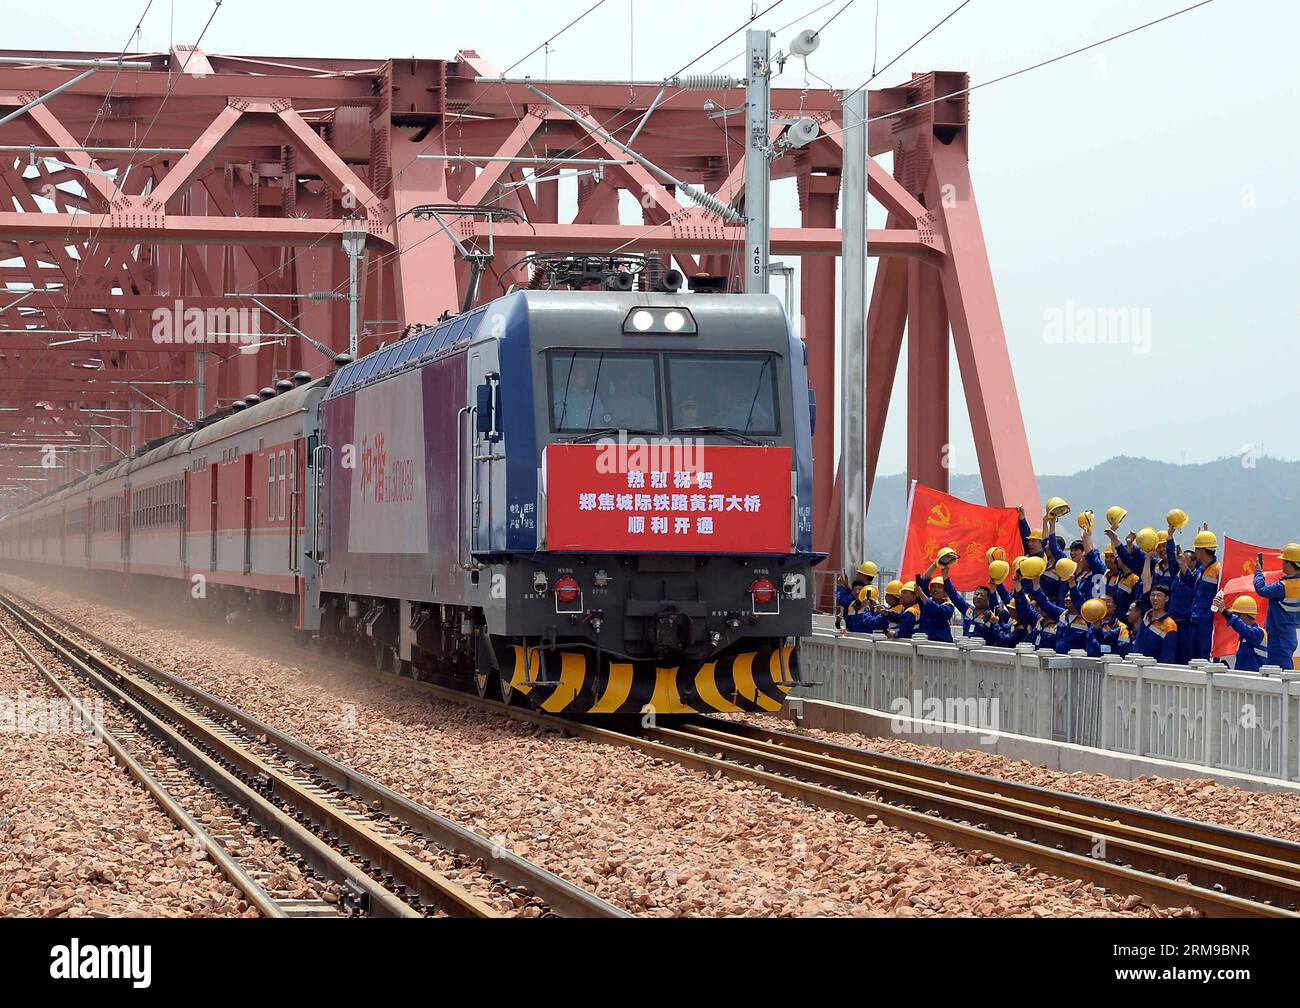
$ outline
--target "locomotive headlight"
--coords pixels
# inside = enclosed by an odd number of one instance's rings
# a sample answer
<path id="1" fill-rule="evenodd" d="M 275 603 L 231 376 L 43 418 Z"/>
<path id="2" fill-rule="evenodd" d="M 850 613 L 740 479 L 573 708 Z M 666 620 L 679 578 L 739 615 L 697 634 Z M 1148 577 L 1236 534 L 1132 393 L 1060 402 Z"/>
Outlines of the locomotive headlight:
<path id="1" fill-rule="evenodd" d="M 697 323 L 688 308 L 651 307 L 634 307 L 625 318 L 622 328 L 624 333 L 641 334 L 694 335 L 698 332 Z"/>

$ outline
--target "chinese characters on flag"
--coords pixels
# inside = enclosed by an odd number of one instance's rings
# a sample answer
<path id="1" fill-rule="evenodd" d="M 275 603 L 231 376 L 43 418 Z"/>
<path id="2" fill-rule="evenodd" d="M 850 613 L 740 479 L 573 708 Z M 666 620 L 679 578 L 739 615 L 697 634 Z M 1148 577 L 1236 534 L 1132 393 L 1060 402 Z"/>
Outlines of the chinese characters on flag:
<path id="1" fill-rule="evenodd" d="M 789 553 L 791 546 L 791 450 L 787 447 L 703 446 L 686 453 L 663 452 L 661 458 L 648 457 L 641 469 L 632 458 L 625 464 L 610 466 L 605 445 L 550 445 L 545 452 L 547 546 L 550 550 L 719 553 Z"/>
<path id="2" fill-rule="evenodd" d="M 904 582 L 925 571 L 942 547 L 952 546 L 961 559 L 949 569 L 950 578 L 958 591 L 967 592 L 989 583 L 987 551 L 992 546 L 1002 546 L 1009 561 L 1023 552 L 1019 531 L 1017 511 L 1013 508 L 996 508 L 974 504 L 919 484 L 914 484 L 899 575 Z"/>

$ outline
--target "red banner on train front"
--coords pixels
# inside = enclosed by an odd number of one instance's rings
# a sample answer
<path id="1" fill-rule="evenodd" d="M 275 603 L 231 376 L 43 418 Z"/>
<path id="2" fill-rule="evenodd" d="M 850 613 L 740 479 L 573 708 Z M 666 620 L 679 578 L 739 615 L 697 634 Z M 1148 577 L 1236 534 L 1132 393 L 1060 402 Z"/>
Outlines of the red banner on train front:
<path id="1" fill-rule="evenodd" d="M 1257 546 L 1225 536 L 1220 564 L 1220 591 L 1224 594 L 1224 606 L 1229 608 L 1234 600 L 1244 594 L 1252 595 L 1258 603 L 1257 621 L 1263 626 L 1266 619 L 1268 600 L 1253 593 L 1253 577 L 1257 554 L 1263 553 L 1266 580 L 1275 581 L 1281 572 L 1281 555 L 1278 549 Z M 1236 653 L 1241 638 L 1222 619 L 1215 617 L 1211 655 L 1215 658 L 1225 657 Z"/>
<path id="2" fill-rule="evenodd" d="M 961 558 L 950 570 L 950 579 L 959 591 L 966 592 L 989 583 L 987 552 L 991 546 L 1003 547 L 1009 561 L 1023 552 L 1019 533 L 1018 516 L 1015 508 L 998 508 L 974 504 L 917 483 L 913 489 L 899 576 L 905 581 L 926 570 L 942 547 L 953 547 Z"/>
<path id="3" fill-rule="evenodd" d="M 543 465 L 546 500 L 546 548 L 553 551 L 785 554 L 791 551 L 792 506 L 791 487 L 792 453 L 790 447 L 648 444 L 633 438 L 632 442 L 584 444 L 550 444 L 544 451 Z"/>

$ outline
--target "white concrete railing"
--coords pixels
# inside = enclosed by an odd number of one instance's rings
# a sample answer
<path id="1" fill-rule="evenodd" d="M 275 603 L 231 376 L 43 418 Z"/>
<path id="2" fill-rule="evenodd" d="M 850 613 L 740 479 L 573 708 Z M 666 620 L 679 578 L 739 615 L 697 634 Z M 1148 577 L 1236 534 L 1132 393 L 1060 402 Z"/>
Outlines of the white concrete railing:
<path id="1" fill-rule="evenodd" d="M 1107 749 L 1120 752 L 1288 780 L 1300 780 L 1300 673 L 1268 667 L 1262 674 L 1237 673 L 1222 665 L 1198 662 L 1195 667 L 1161 665 L 1146 657 L 1091 659 L 1078 652 L 1065 656 L 1022 645 L 1013 650 L 986 647 L 981 641 L 962 639 L 951 645 L 919 639 L 895 641 L 878 634 L 840 634 L 821 626 L 801 642 L 801 677 L 816 685 L 795 691 L 794 695 L 827 700 L 889 713 Z"/>

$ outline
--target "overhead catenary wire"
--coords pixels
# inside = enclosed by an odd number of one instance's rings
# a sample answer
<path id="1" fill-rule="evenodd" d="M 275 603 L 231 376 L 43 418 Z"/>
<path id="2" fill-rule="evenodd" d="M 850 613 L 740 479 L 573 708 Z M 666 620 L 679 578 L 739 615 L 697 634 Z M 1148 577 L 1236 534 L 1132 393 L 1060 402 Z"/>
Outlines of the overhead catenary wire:
<path id="1" fill-rule="evenodd" d="M 715 50 L 754 21 L 768 13 L 785 1 L 777 0 L 766 8 L 754 14 L 738 27 L 728 33 L 694 59 L 680 67 L 675 73 L 664 78 L 665 83 L 676 77 L 680 77 L 683 72 Z M 405 248 L 399 246 L 379 257 L 376 262 L 376 266 L 384 264 L 402 253 L 411 251 L 441 232 L 432 231 L 428 234 Z M 629 122 L 617 127 L 613 126 L 614 121 L 621 115 L 630 109 L 633 103 L 629 103 L 609 117 L 601 126 L 608 134 L 615 135 L 622 130 L 631 126 L 639 120 L 640 116 L 634 116 Z M 660 108 L 685 91 L 682 87 L 677 87 L 661 101 Z M 599 144 L 597 140 L 592 140 L 571 155 L 580 156 Z M 831 0 L 814 11 L 823 9 L 837 0 Z M 536 168 L 534 173 L 541 173 L 544 169 L 545 165 Z M 652 228 L 655 230 L 666 225 L 668 220 Z M 507 69 L 501 76 L 519 64 L 520 60 Z M 633 239 L 628 245 L 635 243 L 640 237 Z M 475 101 L 479 100 L 481 96 L 476 96 Z M 485 87 L 484 94 L 489 92 Z M 619 249 L 628 247 L 624 245 Z M 564 160 L 562 157 L 556 160 Z M 575 20 L 569 27 L 577 21 Z M 342 285 L 336 289 L 340 289 Z M 590 13 L 590 8 L 587 13 Z"/>
<path id="2" fill-rule="evenodd" d="M 1179 16 L 1209 5 L 1215 0 L 1202 0 L 1196 3 L 1121 32 L 1002 75 L 907 107 L 868 118 L 855 125 L 824 132 L 822 136 L 837 136 L 850 129 L 895 117 L 970 93 L 976 90 L 1014 78 L 1129 36 Z"/>

